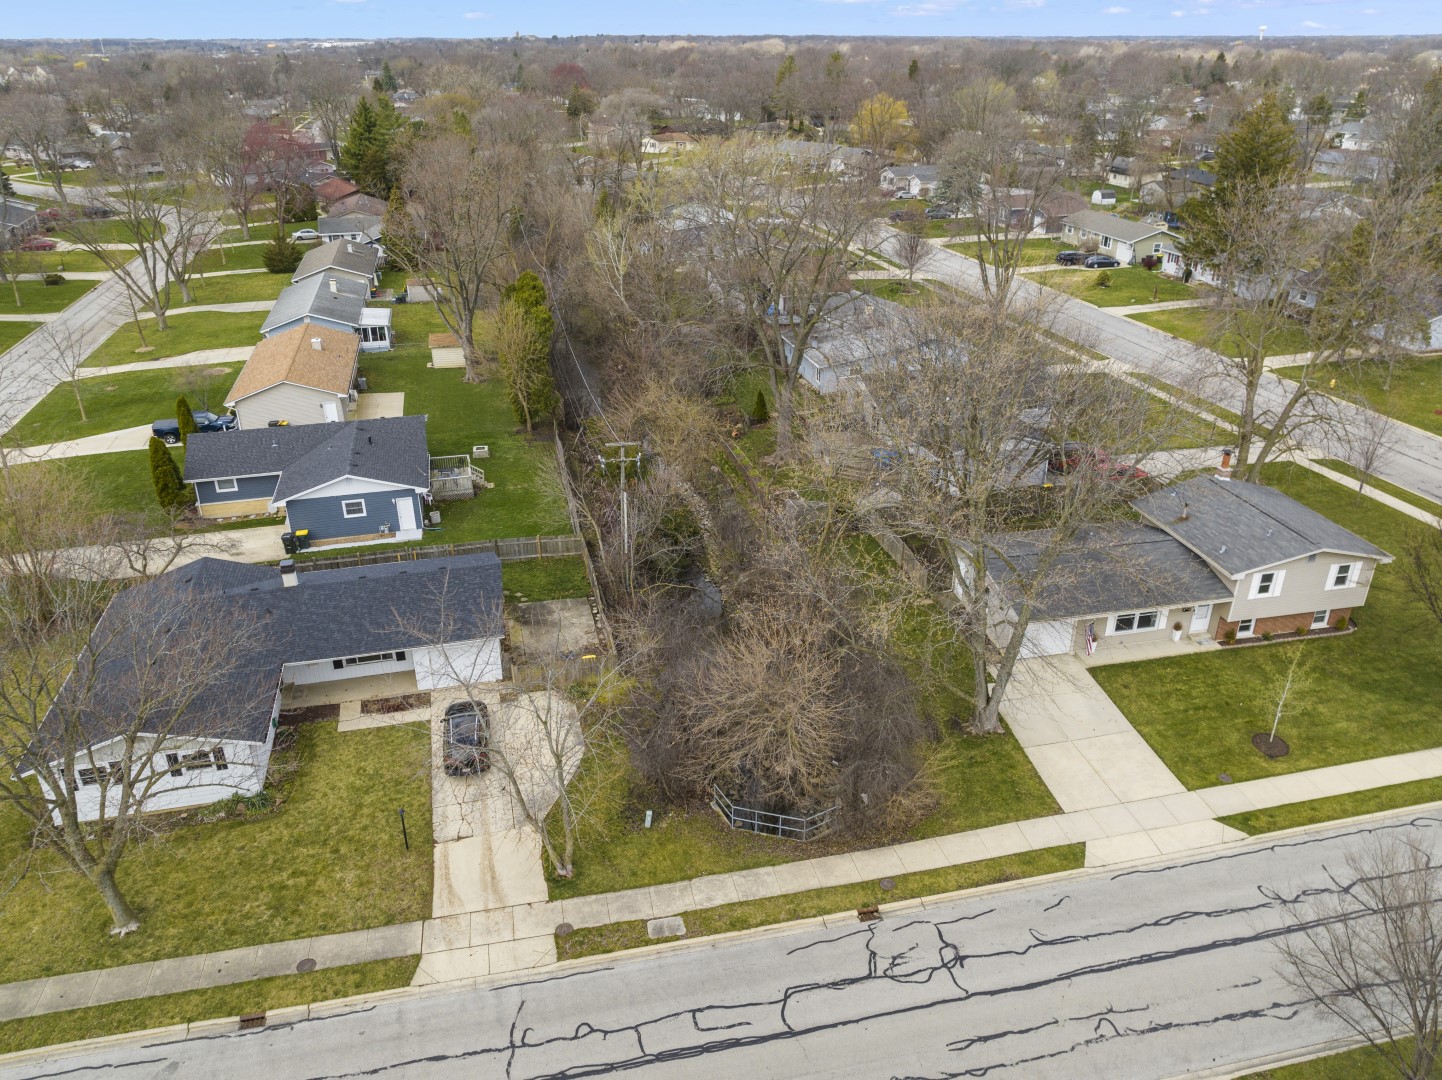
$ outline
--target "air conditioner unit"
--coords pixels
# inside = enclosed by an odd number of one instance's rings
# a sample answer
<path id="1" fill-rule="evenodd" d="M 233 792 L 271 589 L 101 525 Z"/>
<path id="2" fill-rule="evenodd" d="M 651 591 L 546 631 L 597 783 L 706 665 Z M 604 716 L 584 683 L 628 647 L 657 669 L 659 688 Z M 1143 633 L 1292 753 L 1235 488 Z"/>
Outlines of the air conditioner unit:
<path id="1" fill-rule="evenodd" d="M 358 391 L 355 389 L 351 389 L 348 393 L 349 402 L 354 403 L 358 401 Z"/>
<path id="2" fill-rule="evenodd" d="M 472 449 L 472 456 L 476 458 L 489 458 L 489 449 L 488 445 L 474 445 Z"/>
<path id="3" fill-rule="evenodd" d="M 368 382 L 366 378 L 362 376 L 360 376 L 355 379 L 356 385 L 356 389 L 360 391 L 366 391 L 368 388 Z"/>

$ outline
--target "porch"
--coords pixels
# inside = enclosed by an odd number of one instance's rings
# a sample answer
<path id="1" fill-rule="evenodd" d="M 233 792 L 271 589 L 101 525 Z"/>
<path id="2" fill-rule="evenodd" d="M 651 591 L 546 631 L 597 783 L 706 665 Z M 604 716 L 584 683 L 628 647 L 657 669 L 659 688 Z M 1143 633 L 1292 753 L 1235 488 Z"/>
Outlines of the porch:
<path id="1" fill-rule="evenodd" d="M 473 498 L 478 490 L 486 485 L 484 471 L 474 467 L 468 454 L 431 456 L 430 468 L 431 496 L 438 501 L 442 501 Z"/>

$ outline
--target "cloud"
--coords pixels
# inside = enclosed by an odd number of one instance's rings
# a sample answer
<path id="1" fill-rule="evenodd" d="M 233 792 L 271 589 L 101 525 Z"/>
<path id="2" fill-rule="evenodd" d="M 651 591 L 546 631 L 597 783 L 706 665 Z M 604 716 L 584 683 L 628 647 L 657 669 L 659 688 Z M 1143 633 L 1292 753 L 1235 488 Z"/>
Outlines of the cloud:
<path id="1" fill-rule="evenodd" d="M 1301 23 L 1301 27 L 1309 29 L 1327 29 L 1326 25 L 1310 20 L 1306 20 Z"/>
<path id="2" fill-rule="evenodd" d="M 1112 15 L 1122 15 L 1130 13 L 1130 9 L 1119 6 L 1113 6 L 1104 9 L 1103 14 Z"/>
<path id="3" fill-rule="evenodd" d="M 490 13 L 481 11 L 472 11 L 463 13 L 462 18 L 469 20 L 477 20 L 488 19 L 492 17 Z"/>
<path id="4" fill-rule="evenodd" d="M 1014 8 L 1039 8 L 1045 6 L 1045 0 L 1006 0 L 1006 6 Z"/>
<path id="5" fill-rule="evenodd" d="M 363 3 L 367 0 L 332 0 L 332 2 L 337 3 L 344 3 L 348 4 L 359 3 Z"/>
<path id="6" fill-rule="evenodd" d="M 1170 13 L 1172 17 L 1180 18 L 1184 16 L 1185 12 L 1181 10 L 1174 10 Z"/>
<path id="7" fill-rule="evenodd" d="M 904 4 L 893 9 L 891 14 L 901 17 L 927 17 L 941 15 L 949 13 L 957 7 L 961 0 L 924 0 L 920 3 Z"/>
<path id="8" fill-rule="evenodd" d="M 839 4 L 848 5 L 881 3 L 884 0 L 817 0 L 817 2 Z"/>

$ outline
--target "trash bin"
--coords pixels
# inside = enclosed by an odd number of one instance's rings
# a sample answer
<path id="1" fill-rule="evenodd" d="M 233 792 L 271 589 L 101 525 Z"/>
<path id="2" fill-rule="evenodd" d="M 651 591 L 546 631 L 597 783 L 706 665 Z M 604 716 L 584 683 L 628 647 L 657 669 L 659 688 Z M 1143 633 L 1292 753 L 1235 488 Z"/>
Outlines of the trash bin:
<path id="1" fill-rule="evenodd" d="M 294 531 L 294 542 L 298 551 L 304 551 L 310 548 L 309 529 L 300 529 Z"/>
<path id="2" fill-rule="evenodd" d="M 288 555 L 294 555 L 298 549 L 295 534 L 291 532 L 285 532 L 281 534 L 281 540 L 284 552 Z"/>

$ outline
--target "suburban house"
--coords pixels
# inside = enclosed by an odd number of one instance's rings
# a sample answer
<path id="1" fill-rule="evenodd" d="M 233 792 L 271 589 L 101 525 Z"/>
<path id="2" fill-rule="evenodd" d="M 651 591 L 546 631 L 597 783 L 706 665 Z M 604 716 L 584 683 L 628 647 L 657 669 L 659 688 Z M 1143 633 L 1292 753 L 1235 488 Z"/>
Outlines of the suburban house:
<path id="1" fill-rule="evenodd" d="M 1204 644 L 1282 634 L 1329 632 L 1344 627 L 1354 610 L 1364 604 L 1376 564 L 1391 562 L 1391 555 L 1276 489 L 1214 475 L 1195 477 L 1132 501 L 1143 522 L 1101 526 L 1083 532 L 1059 559 L 1060 573 L 1049 574 L 1033 598 L 1033 614 L 1023 639 L 1022 656 L 1069 654 L 1117 659 L 1120 650 L 1176 642 L 1179 652 Z M 990 616 L 992 639 L 1005 646 L 1020 610 L 1017 598 L 1049 537 L 1042 531 L 1010 533 L 997 539 L 998 554 L 987 558 L 988 576 L 998 596 Z M 970 564 L 958 561 L 958 576 Z"/>
<path id="2" fill-rule="evenodd" d="M 289 532 L 306 529 L 312 546 L 390 542 L 420 539 L 425 499 L 431 488 L 431 459 L 427 448 L 425 416 L 407 416 L 323 424 L 306 424 L 195 434 L 188 438 L 184 479 L 195 487 L 199 512 L 205 517 L 224 517 L 285 511 Z"/>
<path id="3" fill-rule="evenodd" d="M 350 277 L 365 284 L 368 289 L 377 287 L 380 281 L 382 254 L 375 246 L 350 241 L 337 240 L 315 246 L 306 252 L 292 277 L 292 283 L 298 283 L 318 274 L 331 274 L 337 277 Z"/>
<path id="4" fill-rule="evenodd" d="M 322 326 L 301 325 L 267 338 L 254 347 L 224 403 L 235 411 L 240 429 L 263 428 L 274 423 L 307 424 L 344 421 L 355 399 L 359 340 L 353 332 Z"/>
<path id="5" fill-rule="evenodd" d="M 1424 323 L 1420 328 L 1394 335 L 1392 343 L 1413 352 L 1429 352 L 1442 350 L 1442 308 L 1435 303 L 1424 317 Z M 1379 325 L 1369 329 L 1369 334 L 1380 341 L 1387 337 L 1387 326 Z"/>
<path id="6" fill-rule="evenodd" d="M 881 187 L 893 192 L 908 192 L 920 198 L 929 198 L 934 194 L 937 183 L 937 167 L 933 165 L 915 164 L 891 164 L 882 169 L 879 178 Z"/>
<path id="7" fill-rule="evenodd" d="M 357 191 L 341 197 L 327 207 L 327 217 L 336 218 L 359 214 L 383 218 L 387 211 L 387 203 L 383 200 L 361 192 Z"/>
<path id="8" fill-rule="evenodd" d="M 701 144 L 686 131 L 666 129 L 643 137 L 641 141 L 641 152 L 648 154 L 678 154 L 695 149 Z"/>
<path id="9" fill-rule="evenodd" d="M 1137 159 L 1129 157 L 1114 157 L 1107 167 L 1105 181 L 1109 185 L 1136 191 L 1144 184 L 1160 178 L 1162 173 L 1155 166 L 1147 166 Z"/>
<path id="10" fill-rule="evenodd" d="M 1038 202 L 1032 191 L 1011 191 L 1008 196 L 1009 213 L 1007 228 L 1011 231 L 1033 236 L 1052 235 L 1061 233 L 1065 218 L 1086 208 L 1086 201 L 1079 195 L 1066 191 L 1059 191 L 1043 196 Z"/>
<path id="11" fill-rule="evenodd" d="M 280 711 L 292 686 L 411 671 L 421 691 L 502 679 L 503 600 L 500 561 L 490 553 L 299 573 L 287 562 L 278 569 L 206 557 L 120 592 L 108 607 L 81 660 L 98 666 L 102 682 L 93 700 L 123 702 L 129 685 L 127 669 L 141 658 L 119 650 L 105 631 L 107 621 L 124 617 L 127 605 L 154 603 L 158 595 L 179 591 L 190 602 L 166 605 L 181 633 L 190 619 L 238 619 L 259 625 L 262 631 L 242 659 L 192 712 L 190 722 L 153 731 L 127 752 L 114 727 L 84 701 L 67 707 L 64 695 L 48 713 L 32 752 L 62 761 L 58 746 L 82 746 L 76 757 L 80 820 L 95 821 L 112 790 L 106 780 L 119 771 L 164 773 L 144 807 L 148 812 L 181 810 L 260 791 L 264 786 Z"/>
<path id="12" fill-rule="evenodd" d="M 803 381 L 822 394 L 831 394 L 846 387 L 846 380 L 862 374 L 892 354 L 893 336 L 890 329 L 899 317 L 900 307 L 892 301 L 854 291 L 829 297 L 824 306 L 825 314 L 809 334 L 805 353 L 799 366 L 799 374 Z M 783 330 L 781 335 L 788 364 L 794 352 L 794 343 L 789 330 Z"/>
<path id="13" fill-rule="evenodd" d="M 1210 191 L 1215 182 L 1215 174 L 1196 167 L 1171 169 L 1166 175 L 1143 184 L 1139 193 L 1140 200 L 1147 205 L 1175 207 L 1190 198 Z"/>
<path id="14" fill-rule="evenodd" d="M 350 276 L 327 272 L 315 274 L 283 289 L 261 327 L 261 334 L 266 337 L 304 325 L 323 326 L 350 331 L 360 337 L 360 349 L 365 352 L 388 351 L 392 348 L 391 309 L 387 307 L 369 308 L 364 305 L 370 293 L 369 285 Z"/>
<path id="15" fill-rule="evenodd" d="M 1338 149 L 1325 149 L 1317 152 L 1313 160 L 1313 171 L 1321 175 L 1352 180 L 1378 181 L 1388 170 L 1388 162 L 1381 157 L 1352 150 Z"/>
<path id="16" fill-rule="evenodd" d="M 381 233 L 382 219 L 379 215 L 356 213 L 321 217 L 317 224 L 317 230 L 322 241 L 349 240 L 364 243 L 373 243 L 378 241 Z"/>
<path id="17" fill-rule="evenodd" d="M 37 206 L 17 199 L 0 197 L 0 235 L 7 239 L 23 237 L 35 232 L 39 227 L 39 222 Z"/>
<path id="18" fill-rule="evenodd" d="M 1098 253 L 1110 255 L 1125 266 L 1134 264 L 1144 257 L 1150 255 L 1161 257 L 1164 247 L 1169 243 L 1175 244 L 1178 239 L 1165 225 L 1133 221 L 1116 215 L 1093 210 L 1082 210 L 1065 218 L 1062 228 L 1062 241 L 1081 247 L 1094 245 Z"/>
<path id="19" fill-rule="evenodd" d="M 873 157 L 871 152 L 862 148 L 843 146 L 839 144 L 792 139 L 781 139 L 776 144 L 777 151 L 794 163 L 814 171 L 823 170 L 835 173 L 853 172 L 864 169 Z"/>
<path id="20" fill-rule="evenodd" d="M 360 193 L 359 187 L 350 181 L 340 177 L 332 175 L 314 184 L 313 191 L 318 202 L 322 207 L 327 208 L 349 195 Z"/>

